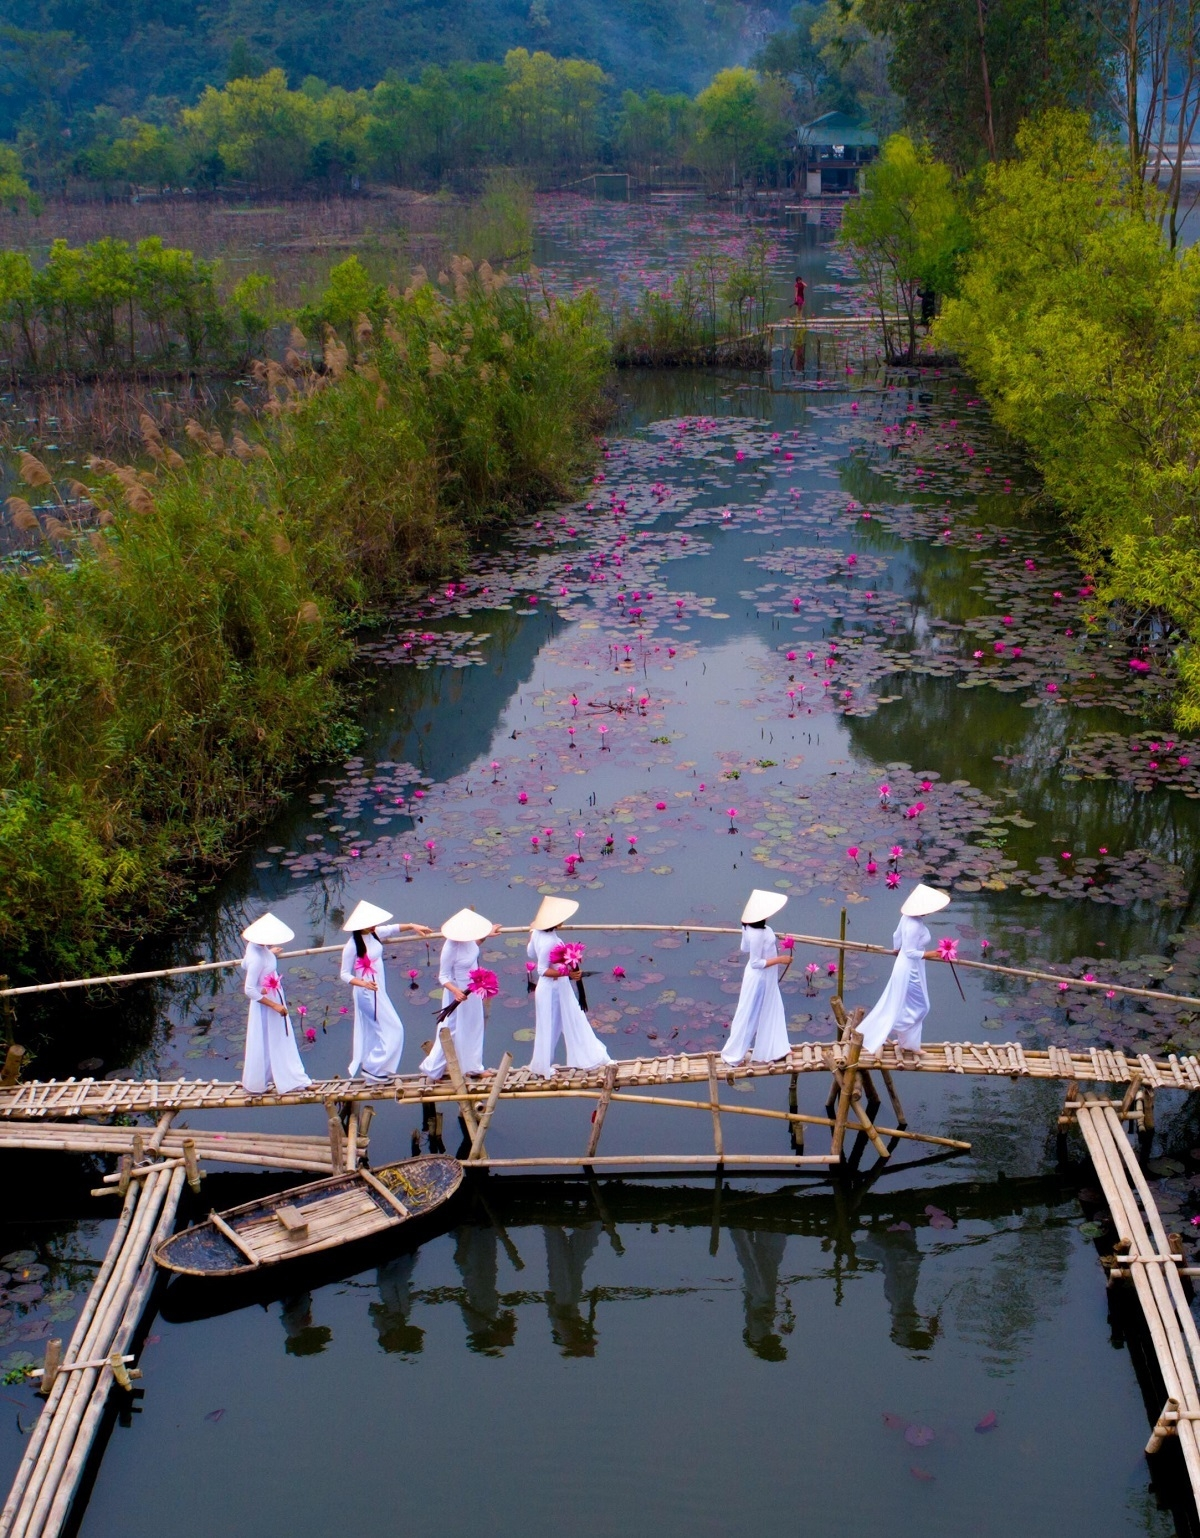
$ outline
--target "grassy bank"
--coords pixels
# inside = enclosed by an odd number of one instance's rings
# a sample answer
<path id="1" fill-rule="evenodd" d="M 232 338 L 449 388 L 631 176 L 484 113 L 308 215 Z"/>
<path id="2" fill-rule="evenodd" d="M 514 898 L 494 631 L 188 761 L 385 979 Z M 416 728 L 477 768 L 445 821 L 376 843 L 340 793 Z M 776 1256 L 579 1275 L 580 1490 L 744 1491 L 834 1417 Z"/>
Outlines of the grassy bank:
<path id="1" fill-rule="evenodd" d="M 1172 252 L 1157 219 L 1157 198 L 1140 184 L 1130 187 L 1119 148 L 1096 140 L 1084 115 L 1056 112 L 1028 122 L 1018 134 L 1016 158 L 989 167 L 971 215 L 972 242 L 955 297 L 948 301 L 934 334 L 961 357 L 1005 429 L 1025 444 L 1044 478 L 1047 493 L 1066 514 L 1101 598 L 1117 604 L 1129 640 L 1131 665 L 1140 671 L 1168 659 L 1177 672 L 1176 723 L 1188 731 L 1200 726 L 1200 406 L 1193 384 L 1200 369 L 1200 252 Z"/>
<path id="2" fill-rule="evenodd" d="M 475 534 L 570 489 L 590 459 L 607 353 L 593 305 L 588 299 L 550 306 L 461 261 L 441 286 L 417 280 L 402 297 L 372 282 L 353 258 L 336 270 L 284 365 L 261 365 L 258 420 L 227 442 L 194 427 L 195 452 L 181 459 L 148 423 L 143 465 L 95 464 L 95 526 L 79 531 L 52 510 L 56 489 L 37 460 L 22 463 L 31 494 L 10 504 L 10 513 L 54 558 L 0 576 L 0 961 L 11 975 L 97 971 L 116 961 L 138 934 L 185 906 L 197 867 L 218 867 L 306 761 L 336 748 L 347 717 L 338 677 L 351 655 L 344 627 L 408 583 L 462 567 Z"/>

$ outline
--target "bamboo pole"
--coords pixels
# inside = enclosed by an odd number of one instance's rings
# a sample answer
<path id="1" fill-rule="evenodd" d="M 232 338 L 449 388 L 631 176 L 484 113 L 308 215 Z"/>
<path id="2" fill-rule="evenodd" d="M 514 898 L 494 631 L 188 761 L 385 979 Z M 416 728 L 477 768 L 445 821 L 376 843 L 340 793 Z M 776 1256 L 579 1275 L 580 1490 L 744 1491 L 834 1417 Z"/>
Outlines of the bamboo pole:
<path id="1" fill-rule="evenodd" d="M 107 1251 L 88 1294 L 67 1349 L 67 1361 L 86 1358 L 85 1347 L 90 1337 L 97 1308 L 104 1295 L 129 1231 L 138 1199 L 139 1188 L 131 1188 L 127 1194 Z M 0 1534 L 7 1538 L 12 1531 L 12 1523 L 22 1502 L 54 1421 L 54 1415 L 65 1391 L 67 1380 L 60 1375 L 32 1432 L 0 1517 Z"/>
<path id="2" fill-rule="evenodd" d="M 97 1369 L 84 1369 L 76 1373 L 60 1374 L 60 1382 L 65 1376 L 68 1386 L 54 1414 L 42 1452 L 28 1485 L 21 1509 L 17 1512 L 8 1538 L 35 1538 L 42 1532 L 51 1502 L 96 1382 Z M 144 1254 L 148 1237 L 162 1208 L 165 1183 L 158 1173 L 144 1183 L 128 1233 L 96 1311 L 80 1356 L 107 1356 Z"/>
<path id="3" fill-rule="evenodd" d="M 716 1064 L 716 1054 L 709 1052 L 707 1056 L 708 1064 L 709 1103 L 712 1118 L 714 1147 L 718 1162 L 722 1160 L 724 1153 L 723 1131 L 722 1130 Z"/>
<path id="4" fill-rule="evenodd" d="M 478 1125 L 475 1112 L 457 1056 L 457 1052 L 452 1033 L 448 1027 L 443 1025 L 439 1030 L 438 1034 L 467 1132 L 473 1143 Z M 480 1143 L 479 1154 L 483 1155 L 483 1147 Z"/>
<path id="5" fill-rule="evenodd" d="M 614 1092 L 617 1073 L 617 1064 L 611 1063 L 606 1067 L 604 1087 L 599 1096 L 599 1102 L 593 1114 L 586 1153 L 590 1156 L 594 1154 L 599 1143 L 605 1117 Z"/>
<path id="6" fill-rule="evenodd" d="M 184 1179 L 183 1171 L 175 1171 L 164 1189 L 158 1220 L 149 1236 L 144 1259 L 136 1283 L 124 1309 L 113 1343 L 113 1350 L 120 1358 L 134 1336 L 157 1276 L 153 1255 L 156 1248 L 173 1228 Z M 58 1478 L 55 1498 L 46 1527 L 50 1533 L 57 1534 L 67 1519 L 94 1440 L 107 1399 L 107 1392 L 96 1392 L 93 1396 L 76 1434 L 74 1451 Z"/>
<path id="7" fill-rule="evenodd" d="M 1110 991 L 1126 996 L 1200 1006 L 1200 998 L 1097 980 L 1089 981 L 1044 971 L 959 958 L 954 964 L 958 967 L 1008 976 L 1058 983 L 1066 981 L 1073 988 Z M 237 958 L 126 974 L 115 974 L 0 989 L 0 998 L 86 987 L 109 986 L 192 974 L 241 966 L 241 958 Z M 739 927 L 690 924 L 638 924 L 573 924 L 561 926 L 564 931 L 578 932 L 739 935 Z M 891 947 L 822 936 L 795 934 L 792 938 L 800 944 L 838 951 L 840 957 L 847 951 L 893 957 L 896 953 Z M 281 960 L 341 952 L 340 944 L 307 948 L 281 953 Z M 425 943 L 422 937 L 407 935 L 384 940 L 385 945 Z M 501 934 L 527 934 L 527 926 L 504 926 Z"/>
<path id="8" fill-rule="evenodd" d="M 850 1034 L 847 1059 L 842 1071 L 842 1082 L 832 1136 L 832 1153 L 840 1160 L 842 1156 L 846 1123 L 853 1093 L 858 1061 L 862 1051 L 862 1035 L 856 1030 Z"/>
<path id="9" fill-rule="evenodd" d="M 487 1158 L 472 1162 L 472 1168 L 521 1168 L 586 1167 L 590 1165 L 664 1168 L 676 1166 L 687 1167 L 714 1167 L 719 1163 L 768 1168 L 778 1166 L 825 1166 L 838 1162 L 830 1155 L 783 1155 L 727 1154 L 719 1161 L 714 1154 L 688 1155 L 625 1155 L 589 1156 L 585 1154 L 576 1156 L 549 1156 L 518 1158 Z"/>
<path id="10" fill-rule="evenodd" d="M 484 1155 L 484 1137 L 493 1117 L 499 1098 L 512 1063 L 512 1054 L 506 1051 L 503 1055 L 472 1139 L 468 1160 L 473 1160 Z"/>

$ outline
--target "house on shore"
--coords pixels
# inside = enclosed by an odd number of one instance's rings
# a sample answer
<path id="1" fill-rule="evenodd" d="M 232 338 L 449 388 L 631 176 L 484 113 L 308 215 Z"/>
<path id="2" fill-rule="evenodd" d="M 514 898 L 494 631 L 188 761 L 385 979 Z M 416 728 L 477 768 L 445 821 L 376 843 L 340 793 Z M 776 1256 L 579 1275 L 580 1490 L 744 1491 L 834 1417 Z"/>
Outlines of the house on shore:
<path id="1" fill-rule="evenodd" d="M 874 130 L 857 122 L 844 112 L 832 111 L 797 127 L 796 138 L 798 168 L 797 185 L 808 196 L 827 194 L 849 194 L 858 190 L 860 169 L 872 161 L 879 155 L 879 139 Z"/>

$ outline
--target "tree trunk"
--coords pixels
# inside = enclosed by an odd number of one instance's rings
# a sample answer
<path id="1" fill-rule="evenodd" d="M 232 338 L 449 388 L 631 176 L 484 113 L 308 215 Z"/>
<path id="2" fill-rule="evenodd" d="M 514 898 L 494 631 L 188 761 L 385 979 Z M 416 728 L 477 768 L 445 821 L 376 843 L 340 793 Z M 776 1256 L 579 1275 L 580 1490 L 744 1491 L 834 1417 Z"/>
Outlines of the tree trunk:
<path id="1" fill-rule="evenodd" d="M 994 161 L 996 157 L 996 147 L 990 81 L 986 49 L 984 0 L 976 0 L 981 71 L 985 117 L 985 131 L 989 158 Z"/>

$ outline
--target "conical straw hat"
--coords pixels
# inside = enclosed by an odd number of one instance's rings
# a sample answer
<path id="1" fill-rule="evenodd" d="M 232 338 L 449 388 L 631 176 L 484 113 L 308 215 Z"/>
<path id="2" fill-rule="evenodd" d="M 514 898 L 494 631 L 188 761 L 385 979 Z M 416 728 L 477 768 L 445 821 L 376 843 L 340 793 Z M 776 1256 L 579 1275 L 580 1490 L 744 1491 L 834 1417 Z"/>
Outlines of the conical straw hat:
<path id="1" fill-rule="evenodd" d="M 951 895 L 919 882 L 903 903 L 901 909 L 902 915 L 918 917 L 926 916 L 939 911 L 950 904 Z"/>
<path id="2" fill-rule="evenodd" d="M 286 944 L 294 939 L 294 932 L 282 921 L 269 912 L 253 922 L 242 931 L 242 938 L 251 943 L 270 945 Z"/>
<path id="3" fill-rule="evenodd" d="M 788 899 L 785 894 L 754 888 L 740 918 L 743 924 L 755 923 L 768 919 L 784 907 Z"/>
<path id="4" fill-rule="evenodd" d="M 556 896 L 545 896 L 531 925 L 532 929 L 543 930 L 553 929 L 571 917 L 578 911 L 579 905 L 577 901 Z"/>
<path id="5" fill-rule="evenodd" d="M 441 927 L 441 934 L 448 940 L 462 942 L 477 942 L 490 935 L 492 928 L 492 922 L 469 907 L 460 910 L 445 921 Z"/>
<path id="6" fill-rule="evenodd" d="M 363 899 L 356 906 L 342 927 L 344 932 L 362 931 L 390 921 L 394 917 L 391 913 Z"/>

